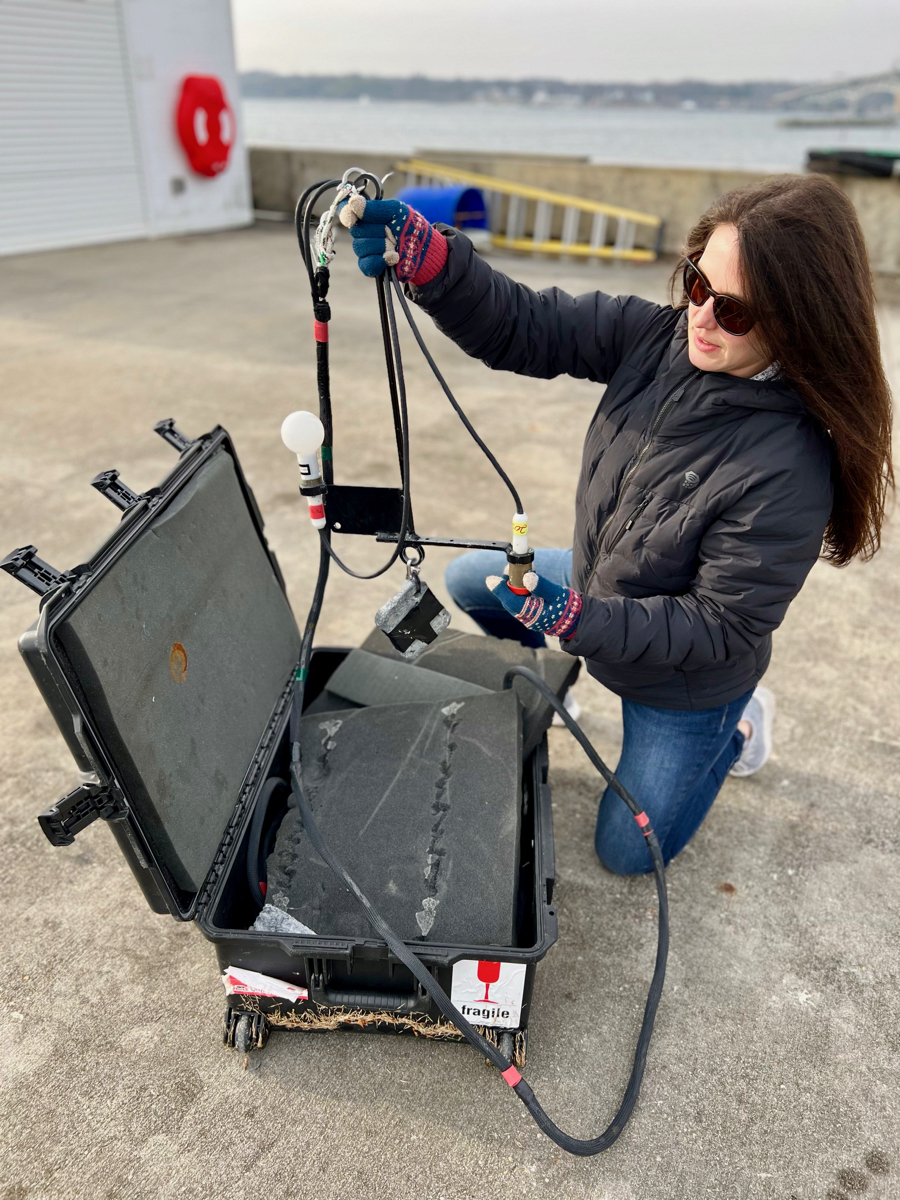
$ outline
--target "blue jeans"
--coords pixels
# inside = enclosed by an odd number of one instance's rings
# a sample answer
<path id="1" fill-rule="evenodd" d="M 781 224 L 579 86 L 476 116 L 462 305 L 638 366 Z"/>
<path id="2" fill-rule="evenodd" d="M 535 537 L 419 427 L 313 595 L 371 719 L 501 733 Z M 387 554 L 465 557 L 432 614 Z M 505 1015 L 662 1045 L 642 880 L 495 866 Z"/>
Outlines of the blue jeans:
<path id="1" fill-rule="evenodd" d="M 667 863 L 684 848 L 697 831 L 743 747 L 744 738 L 736 727 L 753 690 L 726 705 L 697 711 L 668 709 L 622 700 L 624 739 L 616 774 L 620 782 L 643 807 L 649 817 Z M 491 635 L 514 639 L 529 647 L 545 645 L 544 636 L 527 629 L 511 617 L 485 586 L 484 579 L 489 574 L 501 575 L 506 562 L 503 552 L 474 551 L 453 559 L 446 572 L 446 586 L 454 602 Z M 600 802 L 594 848 L 604 866 L 620 875 L 647 873 L 653 868 L 644 838 L 625 803 L 610 787 L 606 789 Z M 561 586 L 571 586 L 572 558 L 571 550 L 536 550 L 535 572 Z"/>

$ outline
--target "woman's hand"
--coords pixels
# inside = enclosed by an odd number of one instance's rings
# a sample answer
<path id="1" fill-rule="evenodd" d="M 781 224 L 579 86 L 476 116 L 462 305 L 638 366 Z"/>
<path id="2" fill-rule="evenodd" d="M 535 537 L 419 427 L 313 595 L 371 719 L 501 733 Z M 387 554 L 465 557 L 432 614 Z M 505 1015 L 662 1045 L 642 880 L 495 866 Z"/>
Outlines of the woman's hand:
<path id="1" fill-rule="evenodd" d="M 429 282 L 440 272 L 446 261 L 448 250 L 446 239 L 418 212 L 399 200 L 373 200 L 357 194 L 352 196 L 339 207 L 339 219 L 351 232 L 360 270 L 368 277 L 380 275 L 387 266 L 396 266 L 398 279 L 420 286 Z"/>
<path id="2" fill-rule="evenodd" d="M 561 587 L 541 578 L 535 572 L 526 572 L 523 581 L 530 594 L 524 596 L 510 589 L 507 578 L 489 575 L 485 581 L 488 588 L 500 601 L 505 609 L 525 626 L 542 633 L 566 639 L 573 635 L 577 627 L 583 604 L 581 595 L 569 588 Z"/>

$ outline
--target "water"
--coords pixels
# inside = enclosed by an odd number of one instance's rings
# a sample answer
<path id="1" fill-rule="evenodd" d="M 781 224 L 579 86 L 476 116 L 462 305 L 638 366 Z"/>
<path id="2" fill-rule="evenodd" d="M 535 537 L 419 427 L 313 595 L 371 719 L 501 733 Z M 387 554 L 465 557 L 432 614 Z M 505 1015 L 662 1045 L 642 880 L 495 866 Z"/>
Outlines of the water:
<path id="1" fill-rule="evenodd" d="M 247 98 L 242 101 L 245 139 L 248 145 L 367 151 L 406 155 L 417 149 L 474 150 L 586 156 L 599 163 L 786 171 L 802 170 L 808 149 L 842 147 L 900 150 L 900 128 L 860 128 L 782 129 L 776 124 L 781 114 L 762 112 L 629 109 L 545 108 L 484 103 L 444 104 L 409 102 Z"/>

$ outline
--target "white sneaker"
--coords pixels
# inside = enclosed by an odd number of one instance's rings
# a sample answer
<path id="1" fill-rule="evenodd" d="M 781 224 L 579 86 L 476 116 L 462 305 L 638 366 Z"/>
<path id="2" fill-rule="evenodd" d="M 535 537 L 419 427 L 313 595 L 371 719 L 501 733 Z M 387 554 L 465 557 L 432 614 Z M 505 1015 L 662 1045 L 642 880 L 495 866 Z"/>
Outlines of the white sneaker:
<path id="1" fill-rule="evenodd" d="M 754 774 L 764 766 L 771 754 L 773 742 L 772 730 L 775 710 L 775 698 L 772 692 L 760 684 L 755 689 L 740 719 L 749 723 L 751 727 L 751 734 L 745 741 L 744 746 L 739 758 L 729 772 L 731 776 L 744 777 Z"/>
<path id="2" fill-rule="evenodd" d="M 568 689 L 563 699 L 563 706 L 572 718 L 577 721 L 581 715 L 582 711 L 581 706 L 575 698 L 571 689 Z M 554 711 L 552 722 L 553 727 L 563 727 L 565 724 L 562 718 L 558 713 Z"/>

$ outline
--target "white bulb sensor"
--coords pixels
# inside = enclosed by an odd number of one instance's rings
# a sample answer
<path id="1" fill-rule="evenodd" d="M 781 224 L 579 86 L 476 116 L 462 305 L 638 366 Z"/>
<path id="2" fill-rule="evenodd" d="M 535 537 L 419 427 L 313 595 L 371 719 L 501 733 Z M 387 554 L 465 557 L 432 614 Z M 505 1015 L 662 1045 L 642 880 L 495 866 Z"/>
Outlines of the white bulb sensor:
<path id="1" fill-rule="evenodd" d="M 281 436 L 286 447 L 296 454 L 302 481 L 302 487 L 307 499 L 311 521 L 315 528 L 322 529 L 326 527 L 323 489 L 317 453 L 324 441 L 325 431 L 319 418 L 307 411 L 296 411 L 287 416 L 281 425 Z"/>
<path id="2" fill-rule="evenodd" d="M 296 411 L 287 416 L 281 425 L 281 436 L 286 447 L 300 457 L 308 457 L 316 454 L 324 440 L 325 432 L 321 420 L 309 411 Z"/>

